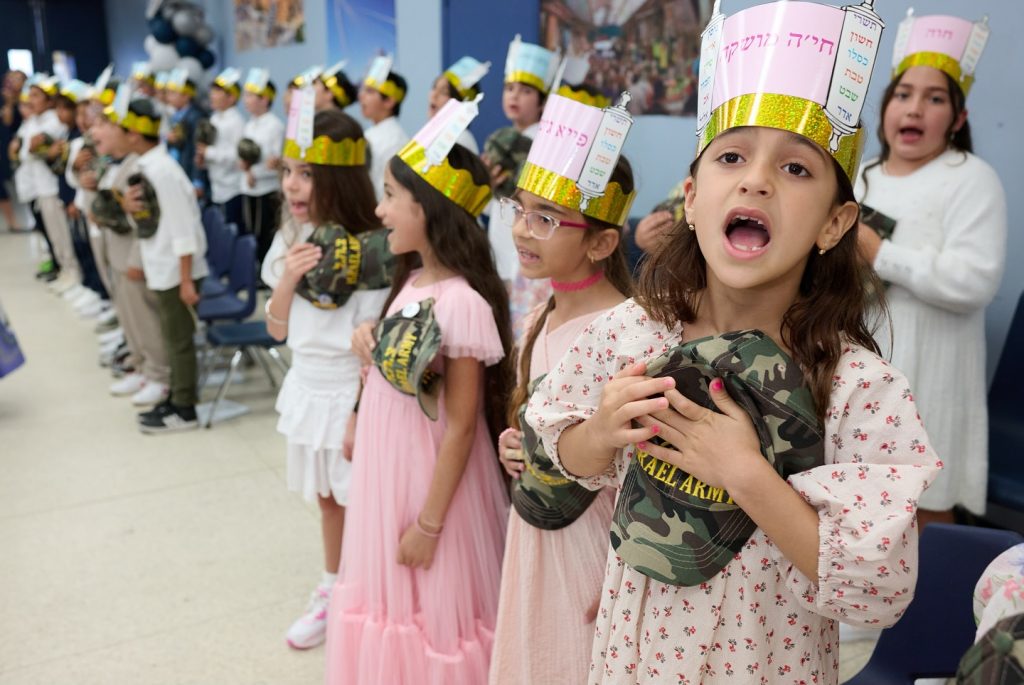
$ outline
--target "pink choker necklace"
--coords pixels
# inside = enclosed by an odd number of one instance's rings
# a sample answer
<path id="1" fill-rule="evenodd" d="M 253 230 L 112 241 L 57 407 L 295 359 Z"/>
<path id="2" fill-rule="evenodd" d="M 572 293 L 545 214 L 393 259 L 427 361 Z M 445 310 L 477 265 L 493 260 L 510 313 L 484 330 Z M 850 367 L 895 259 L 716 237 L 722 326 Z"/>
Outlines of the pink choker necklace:
<path id="1" fill-rule="evenodd" d="M 592 275 L 582 280 L 574 282 L 562 282 L 551 279 L 551 285 L 554 290 L 560 292 L 571 292 L 584 290 L 594 285 L 604 277 L 603 271 L 597 271 Z"/>

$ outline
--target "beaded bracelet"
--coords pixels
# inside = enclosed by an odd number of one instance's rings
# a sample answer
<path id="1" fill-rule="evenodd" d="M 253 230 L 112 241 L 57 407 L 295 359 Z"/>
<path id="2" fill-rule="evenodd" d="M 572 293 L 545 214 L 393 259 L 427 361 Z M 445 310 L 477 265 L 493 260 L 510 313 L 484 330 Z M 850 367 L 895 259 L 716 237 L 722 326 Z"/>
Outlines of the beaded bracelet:
<path id="1" fill-rule="evenodd" d="M 264 309 L 265 315 L 267 320 L 272 323 L 281 326 L 287 326 L 288 322 L 284 320 L 278 318 L 271 314 L 270 309 L 272 299 L 267 299 Z"/>

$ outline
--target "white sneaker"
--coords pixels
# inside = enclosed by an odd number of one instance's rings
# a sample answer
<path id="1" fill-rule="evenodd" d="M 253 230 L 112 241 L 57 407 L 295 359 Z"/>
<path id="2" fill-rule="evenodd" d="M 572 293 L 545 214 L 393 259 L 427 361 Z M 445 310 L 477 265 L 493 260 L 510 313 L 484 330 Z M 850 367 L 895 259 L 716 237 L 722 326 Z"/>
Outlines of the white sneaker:
<path id="1" fill-rule="evenodd" d="M 111 394 L 115 396 L 133 396 L 144 388 L 146 381 L 145 377 L 139 373 L 131 373 L 126 375 L 119 380 L 110 385 L 109 389 Z"/>
<path id="2" fill-rule="evenodd" d="M 117 313 L 115 308 L 111 306 L 109 310 L 99 316 L 98 325 L 105 325 L 113 323 L 117 320 Z"/>
<path id="3" fill-rule="evenodd" d="M 149 381 L 145 381 L 144 386 L 139 389 L 132 397 L 132 403 L 136 406 L 148 406 L 158 404 L 166 399 L 169 395 L 169 386 L 161 383 Z"/>
<path id="4" fill-rule="evenodd" d="M 72 281 L 69 277 L 68 281 L 72 284 L 69 287 L 60 289 L 59 292 L 60 296 L 65 300 L 69 302 L 73 302 L 78 298 L 86 294 L 88 290 L 78 282 Z M 57 282 L 61 281 L 59 278 Z"/>
<path id="5" fill-rule="evenodd" d="M 124 333 L 123 328 L 118 327 L 118 328 L 98 334 L 97 339 L 100 345 L 111 341 L 117 339 L 119 340 L 124 338 Z"/>
<path id="6" fill-rule="evenodd" d="M 66 292 L 62 297 L 68 301 L 73 308 L 77 309 L 88 303 L 99 301 L 99 296 L 96 292 L 81 286 L 78 288 L 67 291 L 76 293 L 69 298 Z"/>
<path id="7" fill-rule="evenodd" d="M 50 291 L 58 295 L 61 295 L 76 286 L 82 286 L 69 276 L 64 276 L 62 275 L 52 282 L 49 286 Z"/>
<path id="8" fill-rule="evenodd" d="M 101 314 L 104 309 L 102 301 L 97 299 L 86 304 L 81 307 L 76 307 L 76 310 L 80 317 L 84 319 L 95 319 Z"/>
<path id="9" fill-rule="evenodd" d="M 320 584 L 313 592 L 305 614 L 293 623 L 287 632 L 286 639 L 289 646 L 294 649 L 301 650 L 313 648 L 325 642 L 328 608 L 331 595 L 331 588 Z"/>
<path id="10" fill-rule="evenodd" d="M 109 354 L 113 352 L 125 342 L 123 336 L 121 336 L 102 343 L 100 343 L 100 351 L 101 355 Z"/>

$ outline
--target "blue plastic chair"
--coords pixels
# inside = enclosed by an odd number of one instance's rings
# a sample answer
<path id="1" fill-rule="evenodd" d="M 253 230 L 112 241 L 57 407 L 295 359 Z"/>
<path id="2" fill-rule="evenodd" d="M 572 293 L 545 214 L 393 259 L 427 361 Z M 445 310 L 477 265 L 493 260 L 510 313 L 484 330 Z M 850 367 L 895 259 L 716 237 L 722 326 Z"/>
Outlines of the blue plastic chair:
<path id="1" fill-rule="evenodd" d="M 218 353 L 228 348 L 233 352 L 227 372 L 211 405 L 205 427 L 210 428 L 218 405 L 223 399 L 239 364 L 244 356 L 248 355 L 262 367 L 272 387 L 276 389 L 277 385 L 272 372 L 261 353 L 267 354 L 277 365 L 283 374 L 287 373 L 288 367 L 276 348 L 284 343 L 273 338 L 267 333 L 265 321 L 249 321 L 251 322 L 219 324 L 211 326 L 206 331 L 207 344 Z"/>
<path id="2" fill-rule="evenodd" d="M 212 297 L 202 297 L 196 309 L 198 318 L 206 322 L 230 320 L 239 322 L 250 316 L 255 311 L 256 299 L 257 240 L 253 235 L 238 236 L 235 242 L 226 294 Z M 239 296 L 244 293 L 244 297 Z"/>
<path id="3" fill-rule="evenodd" d="M 1024 512 L 1024 414 L 1021 410 L 1020 395 L 1021 384 L 1024 380 L 1024 357 L 1020 354 L 1024 346 L 1024 294 L 1019 300 L 988 396 L 989 420 L 989 465 L 988 498 L 991 512 L 992 504 L 1017 512 Z"/>
<path id="4" fill-rule="evenodd" d="M 960 659 L 973 642 L 976 629 L 973 617 L 973 594 L 976 583 L 989 563 L 1005 550 L 1024 541 L 1024 537 L 1012 531 L 948 524 L 929 524 L 920 537 L 919 571 L 915 597 L 904 615 L 894 627 L 883 630 L 869 663 L 845 685 L 913 685 L 916 678 L 949 678 L 955 675 Z"/>
<path id="5" fill-rule="evenodd" d="M 209 276 L 204 280 L 201 290 L 201 296 L 212 297 L 223 295 L 229 292 L 228 287 L 223 280 L 230 270 L 235 239 L 237 235 L 237 228 L 232 225 L 226 225 L 221 210 L 215 207 L 210 207 L 203 211 L 203 223 L 207 241 L 207 253 L 206 257 L 209 269 Z"/>

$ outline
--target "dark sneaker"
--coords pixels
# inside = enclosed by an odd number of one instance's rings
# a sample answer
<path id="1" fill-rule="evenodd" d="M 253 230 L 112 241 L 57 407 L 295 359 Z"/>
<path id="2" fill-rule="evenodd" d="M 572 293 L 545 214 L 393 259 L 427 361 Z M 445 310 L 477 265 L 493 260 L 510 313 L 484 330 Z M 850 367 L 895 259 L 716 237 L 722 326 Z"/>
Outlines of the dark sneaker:
<path id="1" fill-rule="evenodd" d="M 156 406 L 153 410 L 138 415 L 140 431 L 144 433 L 166 433 L 198 429 L 198 421 L 194 405 L 181 407 L 174 405 L 168 400 Z"/>

